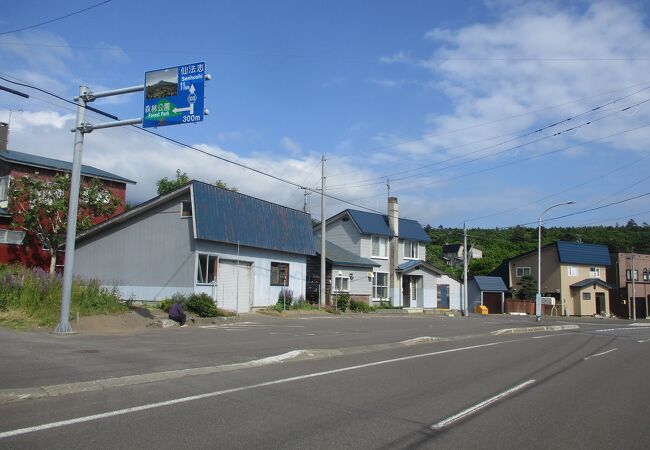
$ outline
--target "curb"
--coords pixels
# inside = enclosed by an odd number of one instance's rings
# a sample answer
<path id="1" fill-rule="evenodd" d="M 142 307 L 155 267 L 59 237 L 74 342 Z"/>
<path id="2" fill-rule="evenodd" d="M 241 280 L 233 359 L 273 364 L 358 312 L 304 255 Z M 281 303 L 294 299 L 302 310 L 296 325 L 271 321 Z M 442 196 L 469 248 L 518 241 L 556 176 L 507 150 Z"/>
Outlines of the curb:
<path id="1" fill-rule="evenodd" d="M 489 333 L 493 335 L 512 334 L 516 334 L 531 333 L 547 331 L 555 331 L 570 330 L 579 329 L 579 325 L 557 325 L 553 326 L 540 326 L 534 327 L 512 328 L 496 330 Z"/>
<path id="2" fill-rule="evenodd" d="M 430 344 L 441 342 L 451 342 L 479 337 L 485 335 L 463 335 L 451 337 L 442 337 L 424 336 L 396 342 L 349 347 L 334 349 L 304 349 L 294 350 L 281 354 L 245 362 L 167 371 L 94 380 L 90 381 L 41 386 L 29 388 L 0 389 L 0 404 L 25 400 L 55 397 L 77 393 L 97 391 L 142 384 L 238 370 L 296 361 L 318 360 L 340 356 L 344 356 Z M 504 329 L 491 332 L 490 335 L 513 334 L 578 329 L 578 325 L 562 325 L 558 326 L 548 326 Z"/>

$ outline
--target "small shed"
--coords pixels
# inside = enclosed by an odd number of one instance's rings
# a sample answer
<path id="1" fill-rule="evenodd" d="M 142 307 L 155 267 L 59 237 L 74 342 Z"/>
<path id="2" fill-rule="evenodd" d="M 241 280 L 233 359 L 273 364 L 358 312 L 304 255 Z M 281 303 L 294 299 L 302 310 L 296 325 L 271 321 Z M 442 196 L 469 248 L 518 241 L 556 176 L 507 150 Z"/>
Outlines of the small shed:
<path id="1" fill-rule="evenodd" d="M 472 312 L 477 305 L 483 305 L 487 307 L 489 313 L 504 313 L 505 292 L 509 291 L 501 277 L 493 276 L 473 276 L 468 281 L 468 288 L 469 310 Z"/>

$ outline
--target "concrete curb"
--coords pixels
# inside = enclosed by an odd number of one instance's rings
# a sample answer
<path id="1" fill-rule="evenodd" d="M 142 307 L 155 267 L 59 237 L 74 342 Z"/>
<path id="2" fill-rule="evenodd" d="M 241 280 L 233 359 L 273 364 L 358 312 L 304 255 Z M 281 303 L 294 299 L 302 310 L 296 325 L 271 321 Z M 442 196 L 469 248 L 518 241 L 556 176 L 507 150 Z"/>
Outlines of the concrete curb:
<path id="1" fill-rule="evenodd" d="M 533 333 L 537 332 L 550 331 L 555 331 L 570 330 L 579 329 L 579 325 L 556 325 L 554 326 L 540 326 L 532 327 L 512 328 L 496 330 L 491 332 L 492 335 L 512 334 Z"/>
<path id="2" fill-rule="evenodd" d="M 97 391 L 142 384 L 231 371 L 264 366 L 292 361 L 319 360 L 339 356 L 344 356 L 430 344 L 438 342 L 449 342 L 470 339 L 485 335 L 463 335 L 451 337 L 442 337 L 424 336 L 397 342 L 348 347 L 336 349 L 301 349 L 246 362 L 204 367 L 175 370 L 86 381 L 34 387 L 30 388 L 0 389 L 0 403 L 14 402 L 32 399 L 55 397 L 77 393 Z M 493 335 L 563 330 L 580 328 L 576 325 L 517 328 L 498 330 L 491 333 Z"/>

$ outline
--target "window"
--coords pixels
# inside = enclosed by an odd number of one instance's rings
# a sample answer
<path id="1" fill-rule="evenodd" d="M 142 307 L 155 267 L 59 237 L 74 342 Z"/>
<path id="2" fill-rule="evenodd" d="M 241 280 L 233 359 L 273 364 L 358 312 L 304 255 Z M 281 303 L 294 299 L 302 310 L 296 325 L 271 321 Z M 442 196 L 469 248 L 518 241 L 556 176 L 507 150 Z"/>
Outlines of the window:
<path id="1" fill-rule="evenodd" d="M 22 245 L 25 235 L 25 231 L 18 231 L 2 229 L 0 232 L 0 244 L 5 244 Z"/>
<path id="2" fill-rule="evenodd" d="M 575 266 L 568 266 L 567 269 L 567 275 L 571 277 L 579 276 L 578 275 L 578 268 Z"/>
<path id="3" fill-rule="evenodd" d="M 587 301 L 591 300 L 591 293 L 589 292 L 583 292 L 582 295 L 582 300 L 586 300 Z"/>
<path id="4" fill-rule="evenodd" d="M 289 278 L 289 264 L 287 263 L 271 262 L 271 275 L 270 284 L 273 286 L 288 286 Z"/>
<path id="5" fill-rule="evenodd" d="M 388 273 L 376 272 L 375 271 L 373 279 L 373 299 L 388 299 Z"/>
<path id="6" fill-rule="evenodd" d="M 516 277 L 522 277 L 531 275 L 531 268 L 529 267 L 517 267 L 516 270 Z"/>
<path id="7" fill-rule="evenodd" d="M 626 279 L 627 281 L 631 281 L 632 279 L 632 270 L 628 269 L 627 271 L 626 269 Z M 635 269 L 634 272 L 634 280 L 637 281 L 638 281 L 638 270 Z M 647 277 L 647 272 L 646 275 Z"/>
<path id="8" fill-rule="evenodd" d="M 600 276 L 600 268 L 595 267 L 591 267 L 590 270 L 590 278 L 599 278 Z"/>
<path id="9" fill-rule="evenodd" d="M 648 271 L 649 270 L 645 269 L 643 271 L 643 281 L 649 281 L 649 278 Z"/>
<path id="10" fill-rule="evenodd" d="M 388 237 L 373 235 L 371 239 L 372 240 L 371 247 L 371 256 L 381 258 L 387 258 Z"/>
<path id="11" fill-rule="evenodd" d="M 200 284 L 207 284 L 216 282 L 217 271 L 218 263 L 218 257 L 214 255 L 203 254 L 199 254 L 199 261 L 197 271 L 197 277 L 196 282 Z"/>
<path id="12" fill-rule="evenodd" d="M 9 182 L 10 178 L 9 175 L 5 175 L 7 176 L 0 177 L 0 202 L 6 202 L 8 199 Z"/>
<path id="13" fill-rule="evenodd" d="M 192 205 L 191 201 L 182 201 L 181 208 L 181 217 L 192 217 L 193 213 L 192 209 Z"/>
<path id="14" fill-rule="evenodd" d="M 337 276 L 335 279 L 334 291 L 337 292 L 349 292 L 350 279 L 349 277 Z"/>
<path id="15" fill-rule="evenodd" d="M 404 243 L 404 258 L 409 259 L 418 259 L 418 243 L 417 241 L 405 240 Z"/>

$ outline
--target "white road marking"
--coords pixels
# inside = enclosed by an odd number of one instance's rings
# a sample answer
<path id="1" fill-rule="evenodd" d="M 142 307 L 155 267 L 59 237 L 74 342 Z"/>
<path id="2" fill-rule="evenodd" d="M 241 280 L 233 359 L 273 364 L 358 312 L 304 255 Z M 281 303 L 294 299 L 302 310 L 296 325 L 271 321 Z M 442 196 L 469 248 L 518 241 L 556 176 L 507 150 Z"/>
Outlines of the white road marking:
<path id="1" fill-rule="evenodd" d="M 591 355 L 584 358 L 584 360 L 588 360 L 594 357 L 596 357 L 604 355 L 617 350 L 617 348 L 614 348 L 603 352 Z"/>
<path id="2" fill-rule="evenodd" d="M 644 328 L 632 327 L 620 327 L 618 328 L 613 328 L 605 329 L 595 330 L 595 332 L 607 332 L 623 330 L 643 331 L 647 331 L 642 329 Z"/>
<path id="3" fill-rule="evenodd" d="M 636 342 L 640 343 L 644 343 L 650 341 L 650 339 L 645 339 L 643 340 L 639 340 Z"/>
<path id="4" fill-rule="evenodd" d="M 555 334 L 539 336 L 531 337 L 531 339 L 539 339 L 551 337 L 560 336 L 571 334 L 572 333 L 557 333 L 559 334 Z"/>
<path id="5" fill-rule="evenodd" d="M 500 400 L 507 396 L 519 391 L 536 382 L 536 380 L 529 380 L 505 391 L 484 401 L 479 403 L 456 414 L 431 426 L 432 430 L 439 431 L 453 423 L 470 415 L 473 414 L 495 402 Z"/>
<path id="6" fill-rule="evenodd" d="M 345 372 L 371 367 L 410 360 L 494 346 L 523 341 L 524 339 L 509 340 L 426 353 L 384 360 L 358 365 L 286 378 L 250 385 L 164 401 L 86 416 L 29 427 L 0 432 L 0 439 L 36 432 L 56 428 L 103 419 L 147 410 L 195 401 L 228 394 L 288 383 Z"/>

